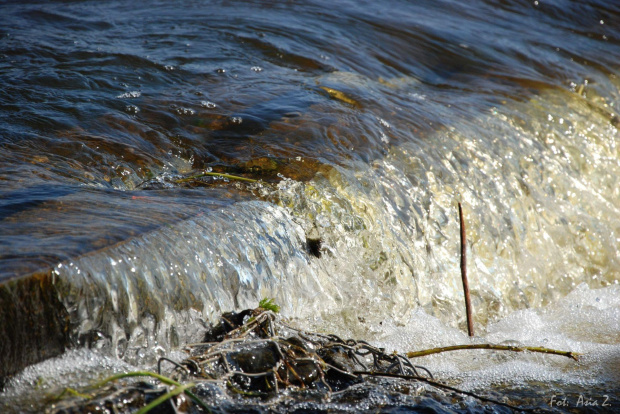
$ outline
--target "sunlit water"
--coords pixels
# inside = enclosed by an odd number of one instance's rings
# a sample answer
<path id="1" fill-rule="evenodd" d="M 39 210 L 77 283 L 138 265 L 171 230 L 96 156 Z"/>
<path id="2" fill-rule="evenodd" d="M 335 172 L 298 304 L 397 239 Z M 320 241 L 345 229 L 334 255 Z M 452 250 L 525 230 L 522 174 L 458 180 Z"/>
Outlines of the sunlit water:
<path id="1" fill-rule="evenodd" d="M 302 328 L 369 340 L 400 352 L 467 342 L 459 266 L 458 201 L 463 204 L 467 229 L 469 273 L 478 342 L 506 342 L 584 352 L 580 363 L 558 357 L 464 351 L 420 360 L 441 378 L 466 389 L 485 390 L 492 385 L 541 407 L 565 396 L 573 409 L 581 396 L 603 404 L 606 394 L 617 407 L 620 364 L 620 202 L 617 106 L 619 102 L 620 11 L 606 2 L 408 2 L 270 3 L 193 1 L 180 10 L 176 4 L 153 1 L 138 7 L 125 2 L 11 3 L 1 5 L 0 82 L 0 277 L 5 280 L 52 267 L 61 302 L 68 309 L 77 350 L 30 368 L 10 383 L 4 397 L 12 407 L 27 385 L 44 383 L 48 391 L 129 367 L 146 367 L 184 342 L 198 340 L 206 323 L 223 311 L 254 307 L 262 297 L 274 297 L 291 322 Z M 205 168 L 264 180 L 258 184 L 213 179 L 208 186 L 187 188 L 174 180 Z M 307 238 L 317 234 L 323 239 L 320 259 L 308 253 Z M 374 403 L 361 401 L 358 410 Z"/>

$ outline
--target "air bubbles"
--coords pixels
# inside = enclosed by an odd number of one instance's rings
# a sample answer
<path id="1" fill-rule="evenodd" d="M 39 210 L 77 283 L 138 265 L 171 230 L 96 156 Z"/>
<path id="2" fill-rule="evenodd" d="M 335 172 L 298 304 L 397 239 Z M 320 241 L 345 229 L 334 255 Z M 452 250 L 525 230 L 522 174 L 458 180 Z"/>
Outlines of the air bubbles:
<path id="1" fill-rule="evenodd" d="M 125 112 L 132 114 L 136 114 L 139 112 L 139 108 L 135 105 L 127 105 L 125 108 Z"/>
<path id="2" fill-rule="evenodd" d="M 175 104 L 171 104 L 170 107 L 173 110 L 179 115 L 193 115 L 197 112 L 193 109 L 179 106 Z"/>
<path id="3" fill-rule="evenodd" d="M 426 99 L 426 95 L 417 93 L 409 93 L 410 96 L 416 100 L 421 101 L 427 100 Z"/>
<path id="4" fill-rule="evenodd" d="M 220 74 L 226 73 L 226 70 L 222 68 L 219 68 L 215 70 L 217 74 L 218 73 L 222 73 Z"/>
<path id="5" fill-rule="evenodd" d="M 193 115 L 196 113 L 195 110 L 194 110 L 190 108 L 178 108 L 177 113 L 179 113 L 181 115 Z"/>
<path id="6" fill-rule="evenodd" d="M 212 109 L 216 108 L 218 106 L 214 103 L 209 101 L 201 101 L 201 106 L 205 108 Z"/>
<path id="7" fill-rule="evenodd" d="M 257 66 L 252 66 L 251 69 L 252 71 L 257 72 L 261 72 L 264 70 L 261 67 Z"/>
<path id="8" fill-rule="evenodd" d="M 233 124 L 237 124 L 238 125 L 242 123 L 242 117 L 236 116 L 232 117 L 231 116 L 230 120 Z"/>
<path id="9" fill-rule="evenodd" d="M 171 65 L 165 65 L 164 68 L 166 71 L 171 71 L 175 70 L 175 67 Z"/>
<path id="10" fill-rule="evenodd" d="M 162 357 L 165 355 L 166 351 L 161 345 L 157 345 L 150 351 L 154 354 L 160 357 Z"/>
<path id="11" fill-rule="evenodd" d="M 318 214 L 316 218 L 316 224 L 321 227 L 326 228 L 331 226 L 331 222 L 329 218 L 329 217 L 324 214 Z"/>
<path id="12" fill-rule="evenodd" d="M 122 99 L 133 98 L 137 98 L 141 96 L 141 92 L 139 91 L 132 91 L 130 92 L 126 92 L 121 94 L 117 96 L 117 98 Z"/>

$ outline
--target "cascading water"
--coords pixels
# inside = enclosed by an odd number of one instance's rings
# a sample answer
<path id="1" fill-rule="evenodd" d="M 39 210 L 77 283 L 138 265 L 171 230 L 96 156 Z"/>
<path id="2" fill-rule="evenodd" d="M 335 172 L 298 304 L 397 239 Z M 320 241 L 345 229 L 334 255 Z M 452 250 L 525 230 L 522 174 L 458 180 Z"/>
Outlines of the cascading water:
<path id="1" fill-rule="evenodd" d="M 470 277 L 477 341 L 544 346 L 586 354 L 578 363 L 531 355 L 506 356 L 477 351 L 424 358 L 422 362 L 438 375 L 464 388 L 478 390 L 501 384 L 508 393 L 536 384 L 535 399 L 541 408 L 564 397 L 574 410 L 579 398 L 616 405 L 620 346 L 620 203 L 617 105 L 620 87 L 613 62 L 620 54 L 617 25 L 620 12 L 599 4 L 456 5 L 445 1 L 446 13 L 435 4 L 353 4 L 243 5 L 249 10 L 203 2 L 192 17 L 155 1 L 151 10 L 77 3 L 65 9 L 61 4 L 4 6 L 14 20 L 3 35 L 2 91 L 19 104 L 2 97 L 2 180 L 0 277 L 8 281 L 49 266 L 57 299 L 66 315 L 71 352 L 30 367 L 8 381 L 3 398 L 14 411 L 37 410 L 42 402 L 30 402 L 33 383 L 52 390 L 132 367 L 147 367 L 185 343 L 199 341 L 206 325 L 224 311 L 254 307 L 262 297 L 273 297 L 297 327 L 373 341 L 398 352 L 467 342 L 459 269 L 457 202 L 463 203 L 467 225 Z M 181 178 L 206 169 L 262 180 L 254 184 L 217 177 L 189 187 Z M 309 253 L 309 237 L 321 238 L 320 258 Z M 30 22 L 37 21 L 49 40 L 38 39 Z M 363 401 L 351 410 L 372 408 L 377 402 Z M 106 17 L 98 20 L 87 17 L 101 7 Z M 36 58 L 46 63 L 36 70 Z"/>

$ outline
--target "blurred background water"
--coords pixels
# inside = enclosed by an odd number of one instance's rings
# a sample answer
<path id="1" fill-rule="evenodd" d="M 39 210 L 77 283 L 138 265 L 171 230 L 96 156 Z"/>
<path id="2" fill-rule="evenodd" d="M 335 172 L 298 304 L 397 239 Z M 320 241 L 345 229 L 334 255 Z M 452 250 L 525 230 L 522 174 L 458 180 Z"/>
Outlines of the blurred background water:
<path id="1" fill-rule="evenodd" d="M 223 311 L 252 307 L 263 297 L 274 297 L 288 317 L 300 327 L 380 342 L 399 351 L 466 342 L 459 264 L 457 201 L 464 205 L 468 234 L 470 281 L 477 333 L 485 341 L 514 341 L 586 352 L 590 361 L 575 367 L 538 358 L 527 360 L 461 356 L 426 361 L 447 378 L 472 389 L 498 383 L 522 387 L 529 381 L 578 386 L 576 393 L 597 389 L 594 399 L 616 390 L 620 343 L 620 204 L 618 130 L 620 35 L 620 7 L 608 1 L 337 1 L 200 1 L 149 1 L 139 3 L 79 1 L 3 2 L 0 6 L 0 279 L 4 283 L 52 268 L 58 298 L 71 320 L 71 343 L 126 364 L 145 366 L 183 342 L 200 337 L 203 326 Z M 214 177 L 179 181 L 206 170 L 261 180 L 257 183 Z M 16 380 L 7 395 L 18 395 L 38 371 Z M 320 258 L 310 253 L 308 238 L 322 238 Z M 31 368 L 63 372 L 66 357 L 51 368 Z M 541 406 L 550 399 L 547 390 L 539 398 Z"/>

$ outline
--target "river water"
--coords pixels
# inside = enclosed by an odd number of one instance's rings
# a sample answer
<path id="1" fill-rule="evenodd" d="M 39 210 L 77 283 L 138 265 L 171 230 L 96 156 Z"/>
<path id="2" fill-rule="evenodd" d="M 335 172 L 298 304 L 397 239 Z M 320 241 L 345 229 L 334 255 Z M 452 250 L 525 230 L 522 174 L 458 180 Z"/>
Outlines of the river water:
<path id="1" fill-rule="evenodd" d="M 72 349 L 59 358 L 30 367 L 7 383 L 4 399 L 19 411 L 28 410 L 28 386 L 44 380 L 50 390 L 110 371 L 150 366 L 156 358 L 200 337 L 203 327 L 221 312 L 255 306 L 262 297 L 274 297 L 284 316 L 299 327 L 372 341 L 399 352 L 468 342 L 460 277 L 458 202 L 463 204 L 467 229 L 468 266 L 477 337 L 471 341 L 547 346 L 586 354 L 579 363 L 548 356 L 500 356 L 481 351 L 421 359 L 438 377 L 470 390 L 500 386 L 511 392 L 538 387 L 531 403 L 542 408 L 563 397 L 574 410 L 580 396 L 601 406 L 608 396 L 617 409 L 620 362 L 620 138 L 618 134 L 620 95 L 620 7 L 609 1 L 330 1 L 146 1 L 43 1 L 0 3 L 0 280 L 5 283 L 51 268 L 57 295 L 70 320 Z M 259 180 L 251 183 L 221 176 L 178 181 L 205 170 Z M 320 237 L 318 253 L 310 247 Z"/>

